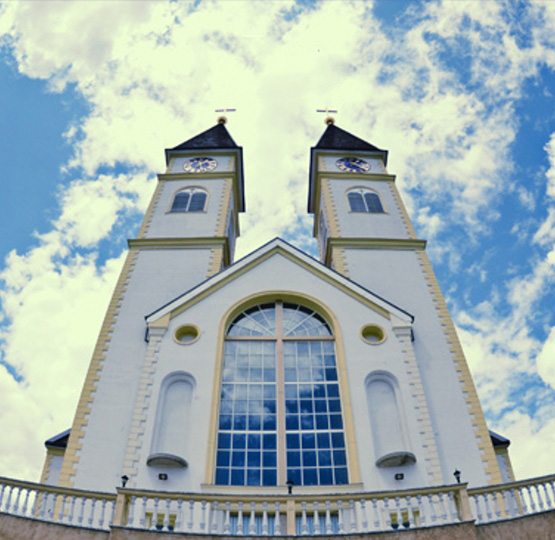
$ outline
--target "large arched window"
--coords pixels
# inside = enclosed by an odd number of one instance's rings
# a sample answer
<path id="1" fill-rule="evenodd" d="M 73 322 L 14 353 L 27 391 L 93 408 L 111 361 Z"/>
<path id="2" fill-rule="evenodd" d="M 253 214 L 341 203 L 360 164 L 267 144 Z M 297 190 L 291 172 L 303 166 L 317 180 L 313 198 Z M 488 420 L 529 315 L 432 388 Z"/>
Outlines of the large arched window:
<path id="1" fill-rule="evenodd" d="M 176 193 L 173 200 L 170 212 L 196 212 L 205 210 L 207 195 L 206 191 L 198 188 L 186 188 Z"/>
<path id="2" fill-rule="evenodd" d="M 355 212 L 378 213 L 383 213 L 384 211 L 379 195 L 375 192 L 371 190 L 363 188 L 350 189 L 347 195 L 349 203 L 350 211 Z"/>
<path id="3" fill-rule="evenodd" d="M 304 306 L 278 301 L 254 306 L 237 315 L 228 327 L 224 349 L 215 483 L 227 485 L 284 485 L 289 479 L 296 485 L 348 484 L 346 450 L 333 336 L 329 325 L 320 314 Z"/>

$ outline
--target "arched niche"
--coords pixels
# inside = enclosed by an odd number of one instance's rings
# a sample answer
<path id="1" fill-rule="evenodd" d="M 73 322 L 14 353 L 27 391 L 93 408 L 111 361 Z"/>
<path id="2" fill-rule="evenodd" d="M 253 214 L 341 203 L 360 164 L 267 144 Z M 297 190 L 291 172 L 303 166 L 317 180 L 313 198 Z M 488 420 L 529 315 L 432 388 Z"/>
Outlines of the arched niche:
<path id="1" fill-rule="evenodd" d="M 369 375 L 366 380 L 366 394 L 377 467 L 394 467 L 416 463 L 415 455 L 410 451 L 406 432 L 404 417 L 399 398 L 397 381 L 391 374 L 384 372 L 376 372 Z"/>
<path id="2" fill-rule="evenodd" d="M 162 381 L 156 415 L 156 422 L 153 434 L 151 453 L 147 460 L 147 465 L 155 467 L 178 467 L 182 468 L 187 466 L 186 458 L 188 443 L 190 436 L 190 427 L 191 407 L 195 383 L 194 379 L 190 374 L 183 372 L 177 372 L 169 375 Z"/>

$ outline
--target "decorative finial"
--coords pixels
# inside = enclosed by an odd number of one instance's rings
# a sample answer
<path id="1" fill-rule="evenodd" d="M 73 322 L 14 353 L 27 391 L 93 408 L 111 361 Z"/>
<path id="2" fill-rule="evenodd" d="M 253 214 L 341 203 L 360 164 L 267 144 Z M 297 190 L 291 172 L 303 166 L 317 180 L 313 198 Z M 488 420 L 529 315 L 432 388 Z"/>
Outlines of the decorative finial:
<path id="1" fill-rule="evenodd" d="M 220 109 L 216 109 L 215 112 L 225 113 L 230 112 L 234 112 L 237 110 L 234 108 L 224 108 Z M 227 118 L 225 115 L 221 115 L 223 116 L 218 117 L 217 122 L 219 124 L 226 124 L 227 122 Z"/>
<path id="2" fill-rule="evenodd" d="M 324 113 L 330 115 L 330 113 L 334 113 L 337 114 L 338 112 L 337 110 L 329 109 L 330 108 L 326 108 L 324 109 L 317 109 L 317 111 L 315 112 Z M 335 119 L 331 116 L 327 116 L 325 120 L 325 124 L 327 125 L 331 125 L 335 123 Z"/>

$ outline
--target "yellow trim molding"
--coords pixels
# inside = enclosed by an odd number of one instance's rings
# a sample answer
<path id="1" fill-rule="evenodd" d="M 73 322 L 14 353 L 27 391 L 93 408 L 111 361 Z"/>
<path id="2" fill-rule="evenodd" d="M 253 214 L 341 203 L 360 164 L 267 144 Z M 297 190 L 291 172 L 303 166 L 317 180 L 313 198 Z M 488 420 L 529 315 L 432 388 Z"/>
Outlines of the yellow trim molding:
<path id="1" fill-rule="evenodd" d="M 96 392 L 96 387 L 101 375 L 104 359 L 123 300 L 128 284 L 137 260 L 138 250 L 128 253 L 106 313 L 87 373 L 71 430 L 60 474 L 59 485 L 65 487 L 73 487 L 73 482 L 76 472 L 75 468 L 79 460 L 79 453 L 82 447 L 82 441 L 85 435 L 89 417 Z"/>

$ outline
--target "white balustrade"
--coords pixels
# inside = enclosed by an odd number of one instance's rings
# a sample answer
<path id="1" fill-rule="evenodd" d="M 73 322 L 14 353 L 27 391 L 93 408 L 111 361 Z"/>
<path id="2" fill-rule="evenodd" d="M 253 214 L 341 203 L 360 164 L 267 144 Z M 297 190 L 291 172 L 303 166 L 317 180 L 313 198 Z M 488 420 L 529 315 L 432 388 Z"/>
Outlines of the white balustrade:
<path id="1" fill-rule="evenodd" d="M 355 534 L 436 526 L 474 520 L 478 524 L 516 518 L 525 515 L 555 510 L 555 475 L 535 479 L 467 490 L 464 484 L 416 490 L 402 490 L 390 492 L 335 494 L 331 496 L 298 494 L 266 496 L 260 495 L 161 493 L 119 488 L 117 494 L 96 493 L 0 478 L 0 512 L 8 514 L 80 527 L 108 530 L 116 514 L 116 496 L 118 502 L 117 525 L 138 529 L 234 536 L 284 536 L 295 530 L 296 535 L 329 535 Z"/>

